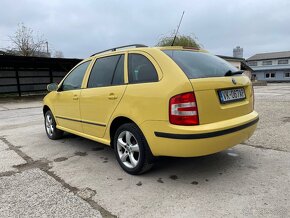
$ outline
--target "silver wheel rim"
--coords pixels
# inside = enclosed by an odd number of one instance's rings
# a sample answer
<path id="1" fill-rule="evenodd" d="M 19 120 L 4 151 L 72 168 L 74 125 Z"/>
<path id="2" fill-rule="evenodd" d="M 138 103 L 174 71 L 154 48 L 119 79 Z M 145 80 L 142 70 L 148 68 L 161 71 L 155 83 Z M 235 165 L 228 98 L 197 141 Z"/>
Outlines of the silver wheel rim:
<path id="1" fill-rule="evenodd" d="M 117 140 L 117 149 L 119 157 L 121 161 L 125 166 L 129 168 L 133 168 L 137 166 L 139 162 L 140 158 L 140 151 L 139 147 L 138 142 L 132 133 L 128 131 L 124 131 L 120 133 Z"/>
<path id="2" fill-rule="evenodd" d="M 45 123 L 47 134 L 50 136 L 54 135 L 53 134 L 54 129 L 53 124 L 52 116 L 49 114 L 48 113 L 45 119 Z"/>

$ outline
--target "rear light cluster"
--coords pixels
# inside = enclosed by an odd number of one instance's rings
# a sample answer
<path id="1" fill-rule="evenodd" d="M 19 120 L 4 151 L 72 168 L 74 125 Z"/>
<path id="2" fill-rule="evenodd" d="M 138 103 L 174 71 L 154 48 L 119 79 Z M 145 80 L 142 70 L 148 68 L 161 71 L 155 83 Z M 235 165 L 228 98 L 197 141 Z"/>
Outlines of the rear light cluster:
<path id="1" fill-rule="evenodd" d="M 180 125 L 198 125 L 199 121 L 197 105 L 195 96 L 193 92 L 188 92 L 190 93 L 185 93 L 177 95 L 171 98 L 169 104 L 169 120 L 171 124 Z"/>

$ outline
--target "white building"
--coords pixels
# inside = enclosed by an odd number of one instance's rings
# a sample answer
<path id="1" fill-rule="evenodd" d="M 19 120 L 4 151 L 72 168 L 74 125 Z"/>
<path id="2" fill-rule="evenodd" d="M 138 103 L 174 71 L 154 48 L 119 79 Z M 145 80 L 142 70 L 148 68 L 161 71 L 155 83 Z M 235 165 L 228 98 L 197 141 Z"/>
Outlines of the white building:
<path id="1" fill-rule="evenodd" d="M 244 74 L 246 74 L 251 80 L 252 78 L 252 73 L 253 69 L 247 65 L 247 64 L 244 58 L 233 57 L 229 56 L 217 55 L 221 58 L 227 61 L 239 70 L 244 70 Z"/>
<path id="2" fill-rule="evenodd" d="M 247 59 L 247 63 L 253 70 L 252 77 L 253 77 L 257 80 L 264 80 L 268 82 L 290 82 L 290 51 L 286 51 L 282 52 L 278 52 L 266 53 L 257 54 Z"/>

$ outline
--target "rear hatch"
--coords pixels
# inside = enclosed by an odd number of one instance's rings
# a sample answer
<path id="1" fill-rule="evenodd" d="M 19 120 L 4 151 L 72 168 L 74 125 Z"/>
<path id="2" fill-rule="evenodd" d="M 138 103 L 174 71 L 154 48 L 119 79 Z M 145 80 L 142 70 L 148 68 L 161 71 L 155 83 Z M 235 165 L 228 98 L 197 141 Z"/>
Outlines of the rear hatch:
<path id="1" fill-rule="evenodd" d="M 199 124 L 206 124 L 234 118 L 248 114 L 253 111 L 253 96 L 251 83 L 247 76 L 245 76 L 236 68 L 224 60 L 211 54 L 201 52 L 186 50 L 164 50 L 165 53 L 171 57 L 187 76 L 192 85 L 196 97 L 199 119 Z"/>

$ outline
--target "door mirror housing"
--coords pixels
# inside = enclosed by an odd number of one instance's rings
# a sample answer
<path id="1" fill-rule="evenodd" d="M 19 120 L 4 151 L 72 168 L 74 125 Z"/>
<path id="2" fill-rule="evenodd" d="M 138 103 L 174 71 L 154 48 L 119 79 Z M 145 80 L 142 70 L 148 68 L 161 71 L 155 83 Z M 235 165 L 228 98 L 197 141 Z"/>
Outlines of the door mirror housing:
<path id="1" fill-rule="evenodd" d="M 56 83 L 52 83 L 47 85 L 47 89 L 49 92 L 53 91 L 57 91 L 58 89 L 58 84 Z"/>

